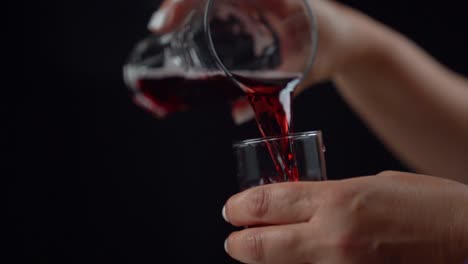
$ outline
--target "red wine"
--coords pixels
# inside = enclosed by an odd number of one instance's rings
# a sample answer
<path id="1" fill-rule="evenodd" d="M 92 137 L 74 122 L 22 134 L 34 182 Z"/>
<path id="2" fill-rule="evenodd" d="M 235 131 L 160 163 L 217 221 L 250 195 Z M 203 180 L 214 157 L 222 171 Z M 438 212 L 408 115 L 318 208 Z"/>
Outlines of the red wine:
<path id="1" fill-rule="evenodd" d="M 270 179 L 264 179 L 267 183 L 289 181 L 299 181 L 299 174 L 294 155 L 293 146 L 288 137 L 292 132 L 292 104 L 291 106 L 293 88 L 298 81 L 298 77 L 280 78 L 247 78 L 235 76 L 249 91 L 247 94 L 249 101 L 254 110 L 256 118 L 257 124 L 263 137 L 284 137 L 284 139 L 279 141 L 267 141 L 268 146 L 271 158 L 275 165 L 277 173 L 277 176 Z"/>
<path id="2" fill-rule="evenodd" d="M 164 118 L 174 113 L 196 108 L 202 108 L 233 101 L 245 95 L 240 88 L 227 78 L 221 74 L 209 75 L 199 75 L 185 76 L 181 74 L 173 74 L 169 73 L 163 74 L 150 74 L 146 73 L 136 77 L 131 84 L 134 91 L 134 99 L 137 104 L 150 112 L 160 118 Z"/>
<path id="3" fill-rule="evenodd" d="M 148 73 L 134 75 L 131 83 L 135 93 L 135 102 L 158 117 L 165 117 L 173 113 L 195 108 L 209 107 L 215 104 L 222 104 L 235 101 L 246 97 L 254 110 L 257 123 L 263 137 L 286 137 L 278 143 L 268 142 L 269 151 L 278 175 L 263 180 L 267 183 L 289 181 L 298 181 L 298 174 L 291 143 L 287 137 L 292 132 L 291 127 L 291 108 L 292 86 L 297 83 L 298 76 L 273 77 L 266 75 L 254 78 L 244 73 L 239 73 L 235 75 L 242 89 L 223 74 L 201 75 L 194 74 Z M 242 106 L 242 103 L 236 105 Z"/>

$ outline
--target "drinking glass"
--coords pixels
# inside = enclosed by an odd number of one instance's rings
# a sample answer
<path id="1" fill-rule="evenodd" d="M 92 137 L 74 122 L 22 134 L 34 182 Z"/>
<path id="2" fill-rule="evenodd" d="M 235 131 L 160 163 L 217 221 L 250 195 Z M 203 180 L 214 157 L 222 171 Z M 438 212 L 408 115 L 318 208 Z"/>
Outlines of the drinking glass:
<path id="1" fill-rule="evenodd" d="M 322 181 L 327 179 L 325 161 L 325 148 L 321 131 L 312 131 L 310 132 L 298 133 L 292 134 L 286 137 L 277 137 L 253 139 L 238 142 L 233 144 L 234 156 L 236 160 L 236 171 L 238 183 L 241 190 L 245 190 L 249 188 L 265 184 L 292 181 L 290 179 L 283 177 L 282 173 L 278 171 L 277 165 L 271 157 L 271 150 L 272 145 L 279 145 L 286 141 L 291 145 L 292 153 L 298 176 L 296 180 L 303 181 Z"/>
<path id="2" fill-rule="evenodd" d="M 310 70 L 315 56 L 317 45 L 317 29 L 314 16 L 307 0 L 193 0 L 182 3 L 189 6 L 186 13 L 181 16 L 177 25 L 171 32 L 163 34 L 152 33 L 136 45 L 124 67 L 124 78 L 132 93 L 135 102 L 159 118 L 164 118 L 174 113 L 200 107 L 208 107 L 213 104 L 228 103 L 232 105 L 233 115 L 245 113 L 242 109 L 250 106 L 245 100 L 245 94 L 258 92 L 261 87 L 253 87 L 252 83 L 266 83 L 271 82 L 291 92 Z M 234 116 L 235 120 L 241 117 Z"/>

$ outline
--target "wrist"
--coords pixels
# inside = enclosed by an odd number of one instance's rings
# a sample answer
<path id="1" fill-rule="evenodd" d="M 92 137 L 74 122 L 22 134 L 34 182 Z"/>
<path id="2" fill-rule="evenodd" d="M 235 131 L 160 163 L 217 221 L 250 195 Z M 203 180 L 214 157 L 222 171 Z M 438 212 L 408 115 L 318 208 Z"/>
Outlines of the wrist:
<path id="1" fill-rule="evenodd" d="M 334 82 L 337 78 L 341 77 L 354 69 L 365 68 L 386 65 L 393 55 L 395 48 L 401 45 L 399 34 L 382 24 L 362 13 L 340 4 L 339 7 L 346 18 L 341 30 L 338 42 L 341 43 L 336 53 L 335 63 L 331 73 L 331 78 Z"/>

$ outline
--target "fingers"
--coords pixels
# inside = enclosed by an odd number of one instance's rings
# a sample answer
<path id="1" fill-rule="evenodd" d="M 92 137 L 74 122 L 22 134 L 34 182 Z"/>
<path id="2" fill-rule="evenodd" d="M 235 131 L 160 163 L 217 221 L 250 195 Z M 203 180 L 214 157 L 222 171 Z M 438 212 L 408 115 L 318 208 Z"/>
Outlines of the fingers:
<path id="1" fill-rule="evenodd" d="M 271 185 L 267 185 L 251 189 L 238 194 L 230 198 L 226 204 L 224 210 L 224 214 L 227 221 L 236 226 L 249 226 L 264 225 L 285 224 L 306 222 L 312 218 L 320 203 L 319 199 L 321 190 L 325 189 L 322 185 L 327 183 L 316 182 L 312 183 L 287 183 Z"/>
<path id="2" fill-rule="evenodd" d="M 156 33 L 165 33 L 169 32 L 173 30 L 183 23 L 184 19 L 188 13 L 195 9 L 197 5 L 197 0 L 165 0 L 161 5 L 159 9 L 152 16 L 148 25 L 148 29 Z"/>
<path id="3" fill-rule="evenodd" d="M 293 224 L 295 225 L 275 226 L 248 229 L 238 232 L 232 233 L 226 241 L 225 247 L 228 254 L 232 257 L 244 263 L 257 263 L 282 264 L 286 263 L 290 264 L 309 263 L 313 257 L 308 249 L 309 244 L 307 238 L 307 224 Z"/>

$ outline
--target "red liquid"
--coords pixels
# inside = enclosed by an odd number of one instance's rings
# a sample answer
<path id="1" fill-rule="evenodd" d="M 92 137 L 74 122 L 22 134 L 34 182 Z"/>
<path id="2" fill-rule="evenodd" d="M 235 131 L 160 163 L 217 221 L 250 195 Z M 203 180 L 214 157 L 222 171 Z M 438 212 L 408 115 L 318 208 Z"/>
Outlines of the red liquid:
<path id="1" fill-rule="evenodd" d="M 261 133 L 265 137 L 288 136 L 291 132 L 291 98 L 292 94 L 284 89 L 288 84 L 296 80 L 296 76 L 292 78 L 247 78 L 236 76 L 248 92 L 244 91 L 222 74 L 203 77 L 198 76 L 191 78 L 180 76 L 150 76 L 137 79 L 135 87 L 136 93 L 135 100 L 138 104 L 159 117 L 164 117 L 173 113 L 195 108 L 208 107 L 214 104 L 223 104 L 234 101 L 246 95 L 255 112 L 257 123 Z M 267 182 L 299 181 L 297 167 L 294 161 L 294 156 L 289 138 L 276 143 L 268 143 L 271 158 L 275 165 L 278 175 L 263 180 Z"/>
<path id="2" fill-rule="evenodd" d="M 136 85 L 137 93 L 135 99 L 138 104 L 153 113 L 160 117 L 165 117 L 173 113 L 184 111 L 193 108 L 201 108 L 216 104 L 220 104 L 232 101 L 244 95 L 241 89 L 240 89 L 228 79 L 220 74 L 207 77 L 193 78 L 189 79 L 181 76 L 170 76 L 159 78 L 146 77 L 138 79 Z"/>
<path id="3" fill-rule="evenodd" d="M 274 79 L 250 79 L 237 76 L 235 77 L 253 92 L 247 93 L 249 101 L 255 112 L 257 124 L 263 137 L 286 137 L 284 140 L 267 142 L 271 158 L 275 165 L 278 176 L 268 179 L 264 179 L 266 183 L 290 181 L 299 181 L 299 174 L 295 160 L 292 144 L 287 136 L 293 133 L 291 121 L 292 115 L 292 107 L 291 103 L 292 97 L 292 91 L 288 91 L 285 87 L 289 84 L 297 79 L 297 77 L 292 78 Z"/>

